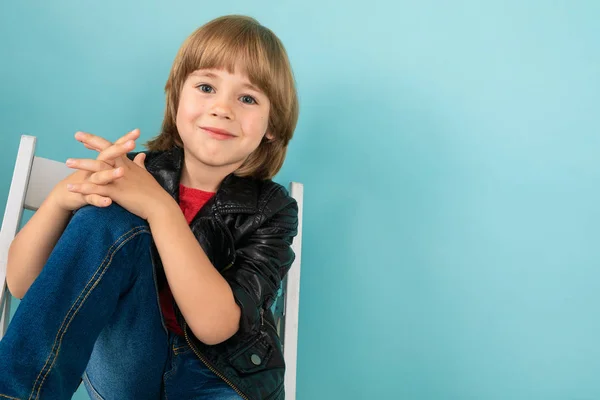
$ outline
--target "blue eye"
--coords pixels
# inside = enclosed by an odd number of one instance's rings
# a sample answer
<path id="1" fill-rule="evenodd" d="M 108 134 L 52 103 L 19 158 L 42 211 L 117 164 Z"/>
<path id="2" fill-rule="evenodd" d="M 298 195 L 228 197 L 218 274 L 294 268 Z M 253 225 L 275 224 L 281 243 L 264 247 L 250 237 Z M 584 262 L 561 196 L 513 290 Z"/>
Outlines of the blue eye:
<path id="1" fill-rule="evenodd" d="M 199 88 L 201 92 L 206 93 L 212 93 L 214 90 L 210 85 L 206 84 L 201 84 L 197 86 L 198 90 Z"/>
<path id="2" fill-rule="evenodd" d="M 253 97 L 246 95 L 240 98 L 241 101 L 246 104 L 255 104 L 257 103 L 255 99 Z"/>

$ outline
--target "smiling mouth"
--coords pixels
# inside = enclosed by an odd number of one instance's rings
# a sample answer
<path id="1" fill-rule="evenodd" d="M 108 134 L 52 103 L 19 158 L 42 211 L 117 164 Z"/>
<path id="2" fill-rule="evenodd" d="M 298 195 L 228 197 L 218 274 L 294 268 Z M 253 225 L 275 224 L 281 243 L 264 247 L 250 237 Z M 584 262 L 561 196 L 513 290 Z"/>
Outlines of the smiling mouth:
<path id="1" fill-rule="evenodd" d="M 218 140 L 226 140 L 235 138 L 236 136 L 225 130 L 209 127 L 199 127 L 210 136 Z"/>

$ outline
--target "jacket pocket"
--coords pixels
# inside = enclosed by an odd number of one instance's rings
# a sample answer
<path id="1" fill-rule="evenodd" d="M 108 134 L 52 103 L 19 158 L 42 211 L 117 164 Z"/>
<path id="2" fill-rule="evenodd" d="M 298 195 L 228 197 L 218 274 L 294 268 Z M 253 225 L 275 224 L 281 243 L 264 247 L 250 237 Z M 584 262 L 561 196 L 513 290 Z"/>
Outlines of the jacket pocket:
<path id="1" fill-rule="evenodd" d="M 263 370 L 268 367 L 274 350 L 265 332 L 260 332 L 245 346 L 243 346 L 240 350 L 229 356 L 228 361 L 237 371 L 243 374 L 249 374 Z"/>

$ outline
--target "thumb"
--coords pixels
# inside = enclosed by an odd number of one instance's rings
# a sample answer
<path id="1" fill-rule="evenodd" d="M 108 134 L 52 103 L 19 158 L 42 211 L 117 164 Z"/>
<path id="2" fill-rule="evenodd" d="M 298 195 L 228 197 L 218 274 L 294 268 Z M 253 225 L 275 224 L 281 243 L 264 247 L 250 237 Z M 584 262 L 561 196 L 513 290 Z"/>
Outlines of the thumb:
<path id="1" fill-rule="evenodd" d="M 146 154 L 144 153 L 138 153 L 134 158 L 134 160 L 133 160 L 135 164 L 145 169 L 145 165 L 144 163 L 146 156 Z"/>

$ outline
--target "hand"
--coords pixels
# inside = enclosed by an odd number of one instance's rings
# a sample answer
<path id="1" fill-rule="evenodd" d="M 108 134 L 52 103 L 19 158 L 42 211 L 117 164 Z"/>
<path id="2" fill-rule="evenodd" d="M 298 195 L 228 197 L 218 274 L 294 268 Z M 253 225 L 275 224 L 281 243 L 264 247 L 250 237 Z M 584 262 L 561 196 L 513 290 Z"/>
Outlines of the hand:
<path id="1" fill-rule="evenodd" d="M 160 210 L 162 205 L 172 201 L 171 197 L 158 183 L 146 169 L 144 164 L 145 154 L 141 153 L 136 156 L 133 161 L 125 156 L 113 157 L 117 153 L 119 145 L 115 144 L 101 152 L 97 160 L 77 160 L 79 167 L 93 173 L 87 179 L 69 184 L 68 191 L 84 196 L 97 196 L 101 198 L 107 198 L 115 202 L 132 213 L 144 219 L 149 220 L 154 211 Z M 106 159 L 114 161 L 114 165 L 106 168 L 98 163 L 106 163 Z M 97 148 L 101 148 L 107 143 L 103 143 Z"/>
<path id="2" fill-rule="evenodd" d="M 86 195 L 70 192 L 68 189 L 68 185 L 88 180 L 95 175 L 94 179 L 99 183 L 103 182 L 107 183 L 119 178 L 120 174 L 114 172 L 114 165 L 116 158 L 125 157 L 127 153 L 135 148 L 135 141 L 139 136 L 139 131 L 137 129 L 128 133 L 116 141 L 114 145 L 108 141 L 96 136 L 81 132 L 77 132 L 75 136 L 79 141 L 83 142 L 86 148 L 98 151 L 105 150 L 105 152 L 100 154 L 97 160 L 85 160 L 71 159 L 67 160 L 67 166 L 80 169 L 67 177 L 56 185 L 49 196 L 49 201 L 53 202 L 61 209 L 65 211 L 73 211 L 78 209 L 87 204 L 89 204 L 99 207 L 105 207 L 111 204 L 112 199 L 94 194 Z"/>

